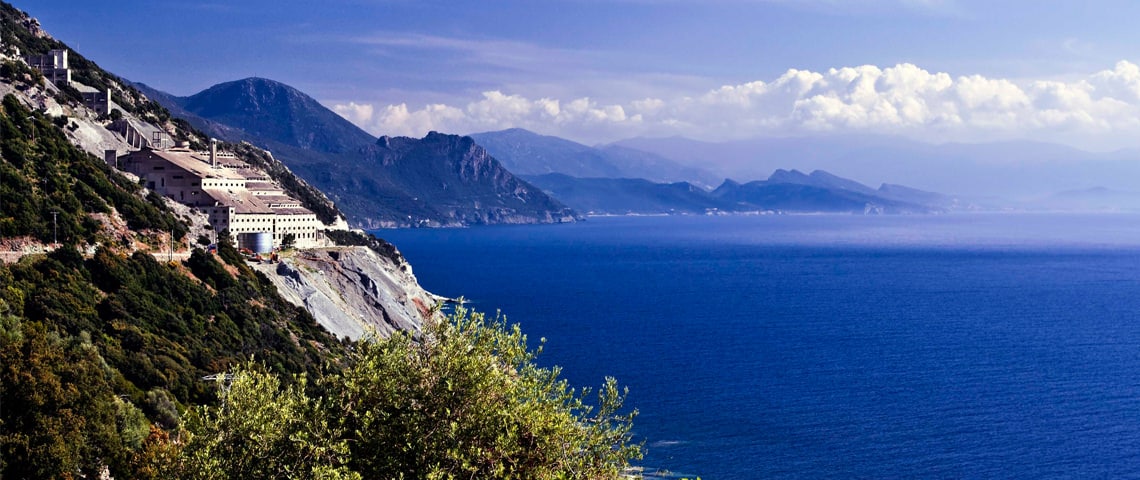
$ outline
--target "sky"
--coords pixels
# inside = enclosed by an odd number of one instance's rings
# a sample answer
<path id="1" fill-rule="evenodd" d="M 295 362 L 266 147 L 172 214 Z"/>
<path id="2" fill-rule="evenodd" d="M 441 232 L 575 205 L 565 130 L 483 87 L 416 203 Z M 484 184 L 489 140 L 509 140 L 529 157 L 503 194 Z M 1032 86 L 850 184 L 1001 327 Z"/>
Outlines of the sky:
<path id="1" fill-rule="evenodd" d="M 16 0 L 12 4 L 39 19 L 48 32 L 117 75 L 178 95 L 189 95 L 221 82 L 259 75 L 294 86 L 374 135 L 423 135 L 430 130 L 461 134 L 520 127 L 593 145 L 631 137 L 681 136 L 711 141 L 773 136 L 888 134 L 929 142 L 981 142 L 1022 139 L 1057 142 L 1099 151 L 1140 145 L 1140 1 L 815 0 L 333 0 L 151 1 L 75 2 L 71 0 Z"/>

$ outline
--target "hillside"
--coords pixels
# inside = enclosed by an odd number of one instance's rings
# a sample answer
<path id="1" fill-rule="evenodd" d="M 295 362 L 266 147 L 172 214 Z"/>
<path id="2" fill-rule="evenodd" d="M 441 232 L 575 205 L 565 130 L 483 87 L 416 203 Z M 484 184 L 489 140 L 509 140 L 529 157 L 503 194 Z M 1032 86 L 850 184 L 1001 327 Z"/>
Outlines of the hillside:
<path id="1" fill-rule="evenodd" d="M 294 172 L 328 194 L 348 216 L 351 223 L 368 228 L 407 226 L 452 226 L 507 223 L 554 223 L 574 221 L 576 214 L 512 174 L 483 149 L 467 138 L 433 133 L 422 139 L 377 139 L 292 87 L 268 79 L 251 78 L 220 84 L 189 97 L 176 97 L 148 89 L 152 96 L 176 112 L 187 115 L 186 120 L 212 135 L 231 141 L 247 141 L 271 151 Z"/>
<path id="2" fill-rule="evenodd" d="M 116 471 L 128 471 L 132 453 L 150 433 L 150 422 L 172 429 L 188 405 L 215 402 L 216 390 L 199 379 L 253 357 L 281 372 L 307 372 L 317 377 L 327 359 L 340 353 L 342 346 L 304 310 L 285 303 L 266 279 L 252 271 L 227 242 L 219 247 L 226 264 L 198 249 L 183 262 L 160 263 L 150 252 L 162 252 L 169 242 L 183 243 L 190 226 L 161 199 L 74 146 L 50 118 L 27 109 L 15 95 L 7 95 L 0 110 L 0 126 L 7 133 L 0 144 L 0 199 L 0 231 L 4 245 L 38 245 L 50 254 L 26 255 L 17 263 L 0 266 L 0 365 L 0 420 L 0 471 L 13 478 L 50 478 L 82 473 L 92 479 L 104 464 Z"/>
<path id="3" fill-rule="evenodd" d="M 105 148 L 123 150 L 131 148 L 108 117 L 95 114 L 69 92 L 70 85 L 54 86 L 16 57 L 5 54 L 0 72 L 0 220 L 0 408 L 0 476 L 15 478 L 95 477 L 106 467 L 120 478 L 137 477 L 140 457 L 154 432 L 173 431 L 191 406 L 216 403 L 218 390 L 200 378 L 227 370 L 251 359 L 284 376 L 302 373 L 320 379 L 331 360 L 344 354 L 343 344 L 305 308 L 286 302 L 268 276 L 253 270 L 223 235 L 216 255 L 205 253 L 201 239 L 209 231 L 202 214 L 140 187 L 137 180 L 109 166 L 100 155 Z M 202 136 L 96 65 L 71 54 L 73 76 L 110 87 L 120 116 L 138 125 L 158 123 L 173 137 L 201 142 Z M 373 266 L 401 273 L 399 285 L 388 280 L 382 287 L 421 305 L 401 315 L 397 328 L 416 330 L 435 301 L 423 291 L 393 247 L 387 256 L 378 256 L 365 247 L 343 247 L 348 255 L 360 248 Z M 5 45 L 25 52 L 67 47 L 48 36 L 33 19 L 0 2 Z M 326 208 L 331 221 L 339 214 L 320 193 L 294 178 L 290 186 Z M 233 145 L 239 154 L 273 171 L 272 159 L 248 146 Z M 371 303 L 362 312 L 385 318 L 388 305 Z M 360 319 L 362 315 L 347 307 L 339 315 Z M 273 178 L 293 178 L 287 170 L 277 169 Z M 354 298 L 348 289 L 340 297 Z"/>

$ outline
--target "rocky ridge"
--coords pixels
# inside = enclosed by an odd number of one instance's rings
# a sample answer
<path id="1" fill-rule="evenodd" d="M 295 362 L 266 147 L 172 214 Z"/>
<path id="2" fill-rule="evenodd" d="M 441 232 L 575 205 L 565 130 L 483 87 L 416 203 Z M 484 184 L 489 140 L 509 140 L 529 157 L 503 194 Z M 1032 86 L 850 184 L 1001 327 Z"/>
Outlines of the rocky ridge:
<path id="1" fill-rule="evenodd" d="M 262 263 L 254 266 L 271 280 L 285 300 L 309 311 L 322 326 L 338 337 L 346 337 L 355 340 L 370 334 L 386 337 L 399 330 L 418 332 L 423 322 L 432 312 L 439 299 L 426 291 L 419 285 L 409 265 L 401 259 L 395 260 L 380 255 L 366 247 L 356 246 L 300 250 L 282 257 L 279 263 Z"/>

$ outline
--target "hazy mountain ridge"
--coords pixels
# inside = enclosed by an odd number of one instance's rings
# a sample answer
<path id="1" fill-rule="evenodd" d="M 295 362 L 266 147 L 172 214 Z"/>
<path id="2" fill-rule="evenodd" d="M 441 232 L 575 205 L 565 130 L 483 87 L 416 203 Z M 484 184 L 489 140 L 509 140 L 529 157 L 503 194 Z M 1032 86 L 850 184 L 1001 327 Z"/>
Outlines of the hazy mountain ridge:
<path id="1" fill-rule="evenodd" d="M 401 138 L 397 139 L 376 139 L 305 94 L 279 82 L 257 78 L 221 83 L 187 98 L 158 93 L 156 99 L 187 115 L 186 120 L 212 134 L 233 141 L 247 141 L 269 150 L 297 174 L 325 192 L 349 216 L 350 222 L 367 228 L 409 226 L 452 226 L 505 223 L 556 223 L 576 220 L 576 214 L 534 187 L 517 178 L 472 141 L 457 136 L 432 133 L 422 139 Z"/>
<path id="2" fill-rule="evenodd" d="M 618 178 L 578 178 L 559 173 L 524 176 L 527 180 L 578 211 L 600 214 L 643 214 L 704 213 L 711 210 L 727 209 L 729 204 L 713 196 L 706 190 L 686 182 L 668 183 L 657 183 L 642 179 Z"/>
<path id="3" fill-rule="evenodd" d="M 1126 190 L 1131 187 L 1131 179 L 1140 177 L 1140 152 L 1129 150 L 1100 153 L 1086 151 L 1064 145 L 1027 141 L 930 144 L 898 137 L 866 135 L 823 135 L 814 137 L 763 138 L 721 142 L 705 142 L 680 137 L 627 139 L 610 144 L 652 152 L 683 164 L 707 168 L 730 178 L 757 178 L 779 168 L 820 169 L 865 183 L 873 179 L 933 191 L 945 192 L 972 198 L 1000 198 L 1004 204 L 1018 204 L 1060 191 L 1098 187 Z"/>
<path id="4" fill-rule="evenodd" d="M 518 127 L 500 131 L 477 133 L 469 135 L 497 158 L 511 171 L 520 175 L 542 175 L 550 173 L 558 173 L 581 178 L 641 178 L 658 183 L 669 183 L 683 181 L 709 186 L 713 185 L 722 178 L 700 168 L 684 165 L 659 155 L 647 151 L 616 146 L 592 147 L 555 136 L 541 135 Z"/>
<path id="5" fill-rule="evenodd" d="M 576 178 L 561 174 L 530 176 L 526 178 L 579 211 L 601 214 L 702 214 L 716 212 L 746 212 L 767 211 L 785 213 L 935 213 L 949 211 L 957 206 L 957 201 L 945 195 L 899 186 L 885 184 L 876 190 L 862 184 L 818 170 L 805 174 L 797 170 L 776 170 L 765 180 L 743 183 L 727 180 L 714 190 L 710 191 L 686 182 L 662 184 L 639 179 Z"/>

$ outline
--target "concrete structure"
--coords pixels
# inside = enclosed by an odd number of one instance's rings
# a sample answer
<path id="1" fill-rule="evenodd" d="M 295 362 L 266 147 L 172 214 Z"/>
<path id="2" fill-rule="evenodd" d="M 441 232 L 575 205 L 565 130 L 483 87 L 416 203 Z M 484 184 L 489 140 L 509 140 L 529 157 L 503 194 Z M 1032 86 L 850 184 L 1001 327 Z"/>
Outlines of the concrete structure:
<path id="1" fill-rule="evenodd" d="M 56 85 L 69 85 L 71 82 L 71 72 L 68 65 L 68 51 L 65 49 L 52 49 L 45 55 L 29 55 L 24 57 L 26 63 L 33 68 L 38 70 L 50 81 Z"/>
<path id="2" fill-rule="evenodd" d="M 217 232 L 228 230 L 241 247 L 251 247 L 256 233 L 272 234 L 273 246 L 279 246 L 286 234 L 294 234 L 296 247 L 306 248 L 317 246 L 318 231 L 326 228 L 312 212 L 302 207 L 299 201 L 288 196 L 262 172 L 237 159 L 232 153 L 218 152 L 212 143 L 210 152 L 194 152 L 187 148 L 157 150 L 146 148 L 117 158 L 119 168 L 138 175 L 146 187 L 182 203 L 196 208 L 207 215 L 210 223 Z"/>
<path id="3" fill-rule="evenodd" d="M 108 129 L 122 136 L 126 143 L 135 149 L 151 148 L 156 149 L 164 149 L 173 146 L 173 141 L 167 133 L 145 122 L 128 118 L 123 118 L 112 123 Z"/>
<path id="4" fill-rule="evenodd" d="M 80 91 L 83 98 L 84 105 L 99 115 L 110 115 L 112 108 L 111 91 L 109 88 L 103 91 L 92 89 L 89 91 Z"/>

